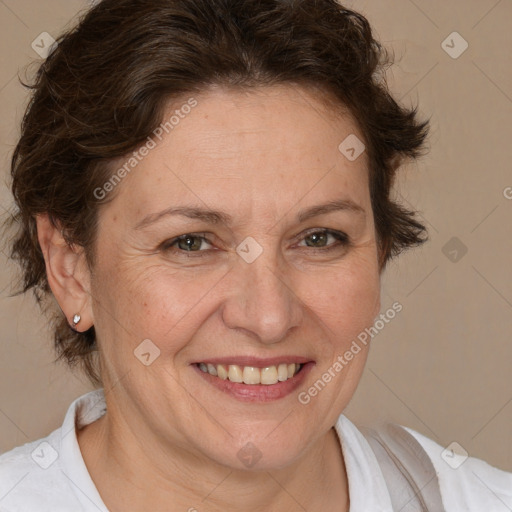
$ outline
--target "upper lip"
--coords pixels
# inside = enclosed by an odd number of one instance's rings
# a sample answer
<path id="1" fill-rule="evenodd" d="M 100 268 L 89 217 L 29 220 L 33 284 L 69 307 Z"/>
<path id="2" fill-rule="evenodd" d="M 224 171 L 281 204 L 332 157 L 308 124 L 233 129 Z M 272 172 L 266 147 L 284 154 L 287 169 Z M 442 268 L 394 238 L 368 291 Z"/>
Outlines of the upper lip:
<path id="1" fill-rule="evenodd" d="M 269 358 L 260 358 L 252 356 L 240 355 L 242 356 L 236 356 L 212 358 L 207 358 L 197 361 L 195 364 L 203 363 L 217 365 L 221 364 L 224 365 L 233 365 L 257 367 L 262 368 L 283 364 L 289 364 L 293 363 L 304 364 L 312 360 L 304 357 L 289 355 L 277 356 Z"/>

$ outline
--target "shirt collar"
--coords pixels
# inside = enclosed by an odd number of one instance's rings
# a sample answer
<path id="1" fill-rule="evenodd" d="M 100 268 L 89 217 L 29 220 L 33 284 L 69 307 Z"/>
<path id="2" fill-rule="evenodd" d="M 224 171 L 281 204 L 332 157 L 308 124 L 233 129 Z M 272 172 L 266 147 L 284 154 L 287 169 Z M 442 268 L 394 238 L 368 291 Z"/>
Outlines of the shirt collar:
<path id="1" fill-rule="evenodd" d="M 88 471 L 81 453 L 76 434 L 78 429 L 100 418 L 106 411 L 106 407 L 103 389 L 99 389 L 88 393 L 76 399 L 70 406 L 66 414 L 61 430 L 61 447 L 60 454 L 62 469 L 83 509 L 88 512 L 108 512 Z"/>
<path id="2" fill-rule="evenodd" d="M 377 460 L 370 446 L 362 434 L 346 416 L 340 415 L 335 425 L 335 429 L 341 444 L 348 480 L 350 504 L 350 512 L 365 512 L 370 510 L 376 512 L 392 512 L 393 510 L 388 490 Z M 103 512 L 108 512 L 90 476 L 82 456 L 78 442 L 76 432 L 82 427 L 99 419 L 106 411 L 106 405 L 103 388 L 90 392 L 76 399 L 70 406 L 66 414 L 61 430 L 61 447 L 60 454 L 63 471 L 65 475 L 69 480 L 78 500 L 86 511 Z"/>
<path id="3" fill-rule="evenodd" d="M 334 426 L 340 440 L 348 479 L 350 506 L 350 512 L 393 512 L 391 500 L 384 477 L 373 451 L 363 435 L 349 419 L 342 414 Z"/>

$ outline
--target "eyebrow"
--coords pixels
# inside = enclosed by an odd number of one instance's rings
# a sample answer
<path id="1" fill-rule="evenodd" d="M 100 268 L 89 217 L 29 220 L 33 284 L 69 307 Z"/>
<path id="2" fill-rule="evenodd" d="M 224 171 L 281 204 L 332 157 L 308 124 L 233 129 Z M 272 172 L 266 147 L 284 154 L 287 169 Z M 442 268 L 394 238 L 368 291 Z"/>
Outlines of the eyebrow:
<path id="1" fill-rule="evenodd" d="M 150 225 L 155 223 L 164 217 L 171 216 L 183 216 L 191 219 L 200 220 L 209 224 L 223 224 L 229 226 L 233 224 L 233 217 L 222 211 L 199 207 L 171 207 L 159 212 L 150 214 L 144 217 L 135 227 L 136 231 L 142 229 Z M 298 222 L 303 222 L 311 218 L 337 211 L 348 211 L 365 215 L 366 212 L 364 208 L 350 199 L 340 199 L 300 210 L 297 216 Z"/>

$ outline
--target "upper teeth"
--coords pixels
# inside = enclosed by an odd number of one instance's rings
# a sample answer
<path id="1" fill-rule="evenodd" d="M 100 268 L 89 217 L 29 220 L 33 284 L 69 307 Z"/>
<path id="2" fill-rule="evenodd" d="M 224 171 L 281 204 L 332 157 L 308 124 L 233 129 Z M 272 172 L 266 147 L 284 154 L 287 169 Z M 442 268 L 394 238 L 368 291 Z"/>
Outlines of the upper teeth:
<path id="1" fill-rule="evenodd" d="M 200 363 L 199 367 L 202 371 L 211 375 L 216 376 L 224 380 L 228 379 L 232 382 L 250 384 L 261 384 L 268 385 L 275 384 L 279 381 L 285 381 L 295 375 L 302 365 L 293 363 L 289 364 L 284 363 L 277 365 L 261 368 L 249 366 L 229 365 Z"/>

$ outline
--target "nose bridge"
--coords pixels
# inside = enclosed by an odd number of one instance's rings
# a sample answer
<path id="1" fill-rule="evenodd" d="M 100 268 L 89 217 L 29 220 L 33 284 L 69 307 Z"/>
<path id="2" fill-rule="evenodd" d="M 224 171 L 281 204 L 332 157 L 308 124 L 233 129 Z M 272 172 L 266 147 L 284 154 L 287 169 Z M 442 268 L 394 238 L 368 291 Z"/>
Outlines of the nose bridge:
<path id="1" fill-rule="evenodd" d="M 283 339 L 292 327 L 299 325 L 301 318 L 301 306 L 298 298 L 287 281 L 287 277 L 283 272 L 284 266 L 279 262 L 279 258 L 271 251 L 263 251 L 260 256 L 250 263 L 241 258 L 236 262 L 232 275 L 232 292 L 223 309 L 223 315 L 224 321 L 228 327 L 245 331 L 263 343 L 269 344 L 276 343 Z"/>

